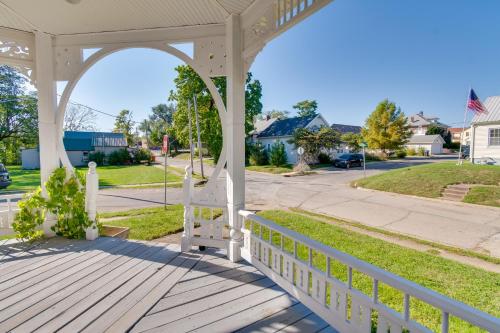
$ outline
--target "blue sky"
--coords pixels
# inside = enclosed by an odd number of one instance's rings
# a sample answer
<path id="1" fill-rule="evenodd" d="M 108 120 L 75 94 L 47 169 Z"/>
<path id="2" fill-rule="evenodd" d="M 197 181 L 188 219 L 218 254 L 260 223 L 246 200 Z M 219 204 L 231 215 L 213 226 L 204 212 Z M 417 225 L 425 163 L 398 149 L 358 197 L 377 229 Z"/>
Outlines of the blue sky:
<path id="1" fill-rule="evenodd" d="M 292 105 L 303 99 L 317 99 L 320 111 L 330 123 L 361 125 L 379 101 L 388 98 L 397 103 L 407 115 L 420 111 L 441 117 L 442 121 L 453 126 L 461 126 L 468 86 L 472 85 L 482 100 L 491 95 L 500 95 L 500 21 L 498 17 L 500 1 L 494 0 L 403 0 L 336 0 L 321 11 L 269 43 L 259 55 L 251 68 L 255 78 L 262 82 L 264 110 L 276 109 L 293 111 Z M 78 84 L 71 98 L 76 101 L 113 114 L 124 108 L 132 110 L 136 121 L 144 119 L 153 105 L 166 102 L 175 76 L 174 67 L 182 62 L 173 57 L 157 51 L 134 49 L 119 52 L 102 60 L 89 70 Z M 102 130 L 112 129 L 114 118 L 100 115 L 97 126 Z"/>

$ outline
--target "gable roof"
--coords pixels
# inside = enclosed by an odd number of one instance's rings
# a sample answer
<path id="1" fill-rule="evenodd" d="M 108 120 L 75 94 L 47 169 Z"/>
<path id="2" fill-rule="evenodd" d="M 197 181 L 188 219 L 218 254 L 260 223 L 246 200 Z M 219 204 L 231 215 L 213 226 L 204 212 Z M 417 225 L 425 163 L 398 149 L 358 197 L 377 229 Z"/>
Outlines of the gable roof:
<path id="1" fill-rule="evenodd" d="M 358 134 L 362 132 L 361 131 L 362 127 L 360 126 L 351 125 L 337 124 L 332 124 L 331 127 L 333 129 L 341 133 L 341 134 L 350 133 Z"/>
<path id="2" fill-rule="evenodd" d="M 445 142 L 443 138 L 438 134 L 436 135 L 413 135 L 406 144 L 431 144 L 437 141 L 443 143 Z"/>
<path id="3" fill-rule="evenodd" d="M 428 126 L 432 124 L 434 124 L 440 126 L 446 127 L 446 125 L 439 122 L 439 117 L 433 116 L 424 115 L 423 111 L 418 113 L 411 115 L 407 117 L 407 121 L 410 127 L 415 127 Z"/>
<path id="4" fill-rule="evenodd" d="M 311 121 L 320 116 L 319 114 L 311 116 L 303 117 L 296 117 L 279 120 L 275 121 L 257 136 L 260 138 L 265 137 L 273 137 L 292 136 L 296 129 L 306 127 Z"/>
<path id="5" fill-rule="evenodd" d="M 484 105 L 488 112 L 488 113 L 477 114 L 472 118 L 472 123 L 476 123 L 495 122 L 500 121 L 500 96 L 490 96 L 485 100 Z"/>
<path id="6" fill-rule="evenodd" d="M 254 123 L 254 130 L 249 133 L 251 134 L 259 134 L 272 124 L 274 122 L 279 119 L 275 118 L 271 118 L 269 119 L 257 119 Z"/>

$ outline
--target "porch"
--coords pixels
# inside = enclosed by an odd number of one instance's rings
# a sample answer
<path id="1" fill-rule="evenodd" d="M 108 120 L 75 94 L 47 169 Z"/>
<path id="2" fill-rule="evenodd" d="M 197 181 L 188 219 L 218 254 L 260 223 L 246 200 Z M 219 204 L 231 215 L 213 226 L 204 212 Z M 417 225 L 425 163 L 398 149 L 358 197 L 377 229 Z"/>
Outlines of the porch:
<path id="1" fill-rule="evenodd" d="M 212 249 L 203 252 L 197 251 L 182 253 L 179 246 L 150 242 L 129 241 L 111 238 L 100 238 L 94 242 L 65 240 L 58 237 L 33 245 L 4 241 L 0 246 L 0 331 L 25 332 L 31 331 L 44 332 L 103 332 L 129 331 L 134 332 L 216 332 L 239 331 L 334 332 L 327 323 L 251 265 L 244 261 L 233 263 L 227 260 L 225 252 Z"/>

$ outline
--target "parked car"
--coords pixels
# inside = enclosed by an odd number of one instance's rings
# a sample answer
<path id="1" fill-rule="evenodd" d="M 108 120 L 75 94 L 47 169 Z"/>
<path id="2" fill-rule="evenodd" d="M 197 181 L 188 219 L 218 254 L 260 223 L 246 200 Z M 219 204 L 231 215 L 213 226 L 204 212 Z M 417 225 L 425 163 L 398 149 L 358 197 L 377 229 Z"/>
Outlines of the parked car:
<path id="1" fill-rule="evenodd" d="M 333 163 L 335 167 L 346 168 L 350 168 L 354 166 L 358 166 L 359 167 L 363 166 L 363 154 L 349 153 L 348 154 L 344 154 L 340 155 L 335 159 Z"/>
<path id="2" fill-rule="evenodd" d="M 461 153 L 461 157 L 462 159 L 466 159 L 470 157 L 470 146 L 468 145 L 463 145 L 462 148 Z"/>
<path id="3" fill-rule="evenodd" d="M 4 189 L 8 187 L 11 183 L 10 175 L 9 175 L 8 171 L 3 164 L 0 163 L 0 189 Z"/>

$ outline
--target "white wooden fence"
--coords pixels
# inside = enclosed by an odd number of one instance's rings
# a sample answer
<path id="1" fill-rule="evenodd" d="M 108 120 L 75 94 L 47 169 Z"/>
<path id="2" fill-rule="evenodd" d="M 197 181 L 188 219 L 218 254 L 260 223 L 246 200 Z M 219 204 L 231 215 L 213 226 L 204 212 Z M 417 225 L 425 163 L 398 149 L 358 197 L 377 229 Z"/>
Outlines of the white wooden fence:
<path id="1" fill-rule="evenodd" d="M 5 228 L 9 229 L 12 228 L 12 224 L 14 221 L 15 215 L 19 210 L 17 202 L 23 197 L 23 194 L 13 194 L 9 195 L 0 195 L 0 228 Z"/>
<path id="2" fill-rule="evenodd" d="M 340 332 L 371 332 L 372 325 L 376 325 L 377 333 L 416 332 L 433 332 L 428 328 L 423 326 L 413 319 L 410 310 L 410 301 L 417 300 L 428 304 L 441 312 L 441 332 L 448 332 L 451 315 L 490 332 L 500 332 L 500 319 L 492 316 L 372 265 L 347 254 L 313 240 L 303 235 L 283 227 L 247 211 L 240 211 L 240 215 L 244 217 L 248 229 L 243 228 L 244 240 L 243 257 L 280 286 L 298 299 Z M 401 292 L 402 297 L 403 311 L 399 312 L 382 303 L 379 297 L 379 286 L 380 282 Z M 367 295 L 353 286 L 353 271 L 361 273 L 372 280 L 372 295 Z M 334 261 L 347 269 L 346 283 L 337 278 L 330 265 Z M 315 262 L 320 257 L 324 259 L 325 264 L 322 270 Z M 305 252 L 308 259 L 302 258 Z"/>

